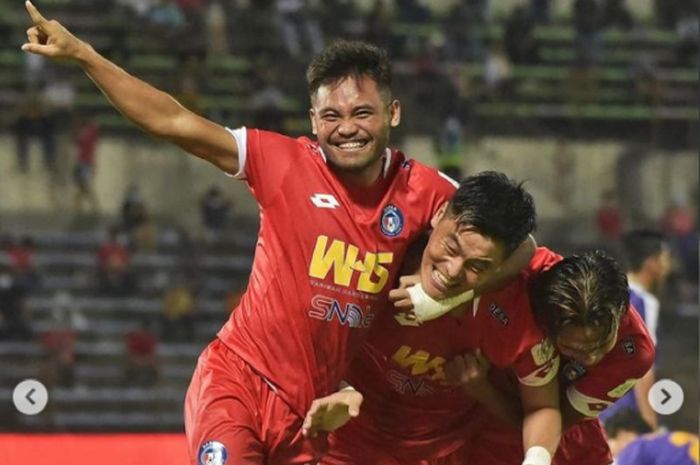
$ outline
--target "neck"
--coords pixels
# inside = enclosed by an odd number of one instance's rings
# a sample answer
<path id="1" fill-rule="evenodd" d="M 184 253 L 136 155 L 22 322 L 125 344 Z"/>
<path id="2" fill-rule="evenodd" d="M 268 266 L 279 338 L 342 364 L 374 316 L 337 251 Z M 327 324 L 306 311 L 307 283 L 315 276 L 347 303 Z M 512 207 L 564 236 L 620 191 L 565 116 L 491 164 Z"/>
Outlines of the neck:
<path id="1" fill-rule="evenodd" d="M 381 177 L 384 164 L 384 157 L 380 157 L 376 162 L 362 170 L 354 171 L 334 170 L 336 175 L 342 182 L 350 187 L 368 187 L 372 185 Z"/>
<path id="2" fill-rule="evenodd" d="M 639 272 L 629 272 L 627 276 L 629 281 L 634 283 L 638 285 L 647 291 L 652 291 L 654 281 L 651 276 L 647 273 L 641 271 Z"/>

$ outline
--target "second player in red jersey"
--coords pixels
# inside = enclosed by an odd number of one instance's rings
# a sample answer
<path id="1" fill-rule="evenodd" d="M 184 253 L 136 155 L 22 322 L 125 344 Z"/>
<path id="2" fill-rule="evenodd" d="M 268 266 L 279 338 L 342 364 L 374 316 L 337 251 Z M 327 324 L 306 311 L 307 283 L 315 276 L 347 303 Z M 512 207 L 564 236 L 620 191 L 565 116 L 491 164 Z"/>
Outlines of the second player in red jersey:
<path id="1" fill-rule="evenodd" d="M 445 361 L 467 351 L 479 350 L 497 366 L 514 368 L 524 389 L 538 391 L 556 376 L 557 360 L 553 348 L 545 344 L 529 310 L 527 291 L 527 276 L 524 274 L 500 291 L 487 294 L 470 303 L 461 311 L 421 324 L 403 314 L 383 314 L 377 321 L 372 335 L 353 364 L 347 381 L 364 396 L 360 415 L 331 435 L 331 449 L 322 464 L 366 464 L 461 463 L 465 440 L 478 425 L 474 420 L 475 401 L 464 395 L 461 387 L 448 385 L 445 378 Z M 534 225 L 534 211 L 530 197 L 521 188 L 497 176 L 484 175 L 466 179 L 460 186 L 443 218 L 436 221 L 421 264 L 423 286 L 434 294 L 445 294 L 483 284 Z"/>

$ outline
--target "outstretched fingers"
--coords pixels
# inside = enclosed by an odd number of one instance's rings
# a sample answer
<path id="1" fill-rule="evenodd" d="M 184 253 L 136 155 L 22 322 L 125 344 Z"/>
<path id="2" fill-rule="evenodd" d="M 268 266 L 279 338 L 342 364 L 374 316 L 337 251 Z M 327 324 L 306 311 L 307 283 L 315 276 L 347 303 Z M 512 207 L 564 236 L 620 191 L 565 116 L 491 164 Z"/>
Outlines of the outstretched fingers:
<path id="1" fill-rule="evenodd" d="M 40 27 L 48 22 L 31 2 L 32 1 L 26 0 L 25 5 L 26 9 L 32 20 L 35 25 Z"/>

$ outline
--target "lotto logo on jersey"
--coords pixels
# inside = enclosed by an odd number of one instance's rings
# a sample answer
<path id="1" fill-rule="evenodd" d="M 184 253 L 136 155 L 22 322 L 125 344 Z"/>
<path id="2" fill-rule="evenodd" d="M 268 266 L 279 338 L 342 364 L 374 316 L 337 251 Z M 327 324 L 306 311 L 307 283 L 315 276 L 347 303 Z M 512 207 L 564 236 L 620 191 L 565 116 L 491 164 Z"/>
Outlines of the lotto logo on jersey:
<path id="1" fill-rule="evenodd" d="M 356 285 L 358 291 L 374 294 L 381 292 L 386 285 L 389 277 L 389 269 L 382 265 L 390 265 L 393 261 L 393 252 L 366 252 L 363 259 L 360 259 L 360 250 L 357 246 L 335 239 L 329 244 L 329 237 L 322 235 L 317 238 L 312 257 L 309 270 L 309 276 L 320 279 L 324 279 L 332 272 L 333 282 L 339 286 L 350 287 L 353 277 L 358 274 Z"/>
<path id="2" fill-rule="evenodd" d="M 312 299 L 311 303 L 312 307 L 308 314 L 310 317 L 321 320 L 330 321 L 337 320 L 342 325 L 346 325 L 352 328 L 366 328 L 370 327 L 375 315 L 370 313 L 368 308 L 364 314 L 360 307 L 352 303 L 348 303 L 344 305 L 336 299 L 321 295 L 315 295 Z"/>
<path id="3" fill-rule="evenodd" d="M 404 369 L 410 369 L 411 375 L 415 376 L 424 375 L 431 380 L 445 380 L 444 370 L 445 358 L 438 356 L 432 357 L 431 354 L 424 350 L 413 351 L 411 347 L 404 345 L 399 348 L 391 359 Z"/>

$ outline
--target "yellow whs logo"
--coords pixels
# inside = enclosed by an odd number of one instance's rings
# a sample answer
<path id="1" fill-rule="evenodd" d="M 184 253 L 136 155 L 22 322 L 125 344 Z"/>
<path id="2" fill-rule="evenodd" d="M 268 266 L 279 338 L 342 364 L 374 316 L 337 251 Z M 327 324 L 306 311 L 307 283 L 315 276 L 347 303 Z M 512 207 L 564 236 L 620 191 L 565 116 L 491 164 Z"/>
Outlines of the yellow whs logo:
<path id="1" fill-rule="evenodd" d="M 393 252 L 382 252 L 376 253 L 366 252 L 363 260 L 358 259 L 360 251 L 357 246 L 334 239 L 328 247 L 329 237 L 321 235 L 317 238 L 308 274 L 313 278 L 324 279 L 332 269 L 334 282 L 338 285 L 349 287 L 355 272 L 360 272 L 356 290 L 375 294 L 380 292 L 385 286 L 389 277 L 389 269 L 381 265 L 393 263 Z"/>
<path id="2" fill-rule="evenodd" d="M 423 350 L 419 350 L 412 353 L 412 349 L 408 346 L 403 345 L 399 348 L 393 356 L 392 359 L 403 368 L 411 368 L 411 375 L 421 375 L 427 373 L 431 370 L 435 372 L 428 378 L 431 380 L 445 379 L 443 367 L 445 362 L 445 358 L 437 356 L 431 359 L 431 355 L 427 352 Z"/>

